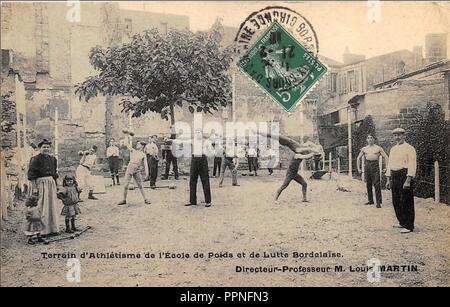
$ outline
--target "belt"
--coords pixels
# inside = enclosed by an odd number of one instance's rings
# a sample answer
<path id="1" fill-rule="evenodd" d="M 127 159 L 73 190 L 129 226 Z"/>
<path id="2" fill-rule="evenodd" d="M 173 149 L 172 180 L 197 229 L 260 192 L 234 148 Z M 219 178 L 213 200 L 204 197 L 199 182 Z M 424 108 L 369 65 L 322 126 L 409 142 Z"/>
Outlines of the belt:
<path id="1" fill-rule="evenodd" d="M 403 172 L 409 170 L 407 168 L 403 168 L 398 170 L 392 170 L 391 168 L 391 172 Z"/>

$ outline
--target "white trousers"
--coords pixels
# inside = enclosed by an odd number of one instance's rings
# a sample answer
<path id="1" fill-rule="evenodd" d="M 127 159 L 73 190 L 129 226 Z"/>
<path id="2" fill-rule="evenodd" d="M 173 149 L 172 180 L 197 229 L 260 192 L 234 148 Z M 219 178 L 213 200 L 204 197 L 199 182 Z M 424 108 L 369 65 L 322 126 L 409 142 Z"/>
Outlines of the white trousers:
<path id="1" fill-rule="evenodd" d="M 79 188 L 83 189 L 83 192 L 88 192 L 94 189 L 93 182 L 93 180 L 91 172 L 89 169 L 81 165 L 79 165 L 76 170 L 76 179 L 78 183 Z"/>

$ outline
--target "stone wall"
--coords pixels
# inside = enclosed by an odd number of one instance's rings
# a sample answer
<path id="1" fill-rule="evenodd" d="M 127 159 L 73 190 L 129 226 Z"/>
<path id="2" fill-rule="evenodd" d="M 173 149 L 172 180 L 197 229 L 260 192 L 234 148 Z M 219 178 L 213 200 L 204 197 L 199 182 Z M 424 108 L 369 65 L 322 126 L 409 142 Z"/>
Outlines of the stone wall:
<path id="1" fill-rule="evenodd" d="M 384 81 L 392 79 L 397 76 L 403 73 L 412 71 L 418 69 L 415 57 L 411 51 L 407 50 L 398 51 L 375 57 L 366 60 L 364 64 L 365 68 L 365 81 L 367 88 L 364 90 L 369 90 L 373 88 L 373 85 Z"/>
<path id="2" fill-rule="evenodd" d="M 445 110 L 447 106 L 449 97 L 448 88 L 448 81 L 443 78 L 438 80 L 406 80 L 399 82 L 398 87 L 365 93 L 364 101 L 359 107 L 365 110 L 360 116 L 372 115 L 377 127 L 377 134 L 379 141 L 385 144 L 390 148 L 393 145 L 391 131 L 398 127 L 406 128 L 409 124 L 417 119 L 417 115 L 424 114 L 427 103 L 438 104 Z"/>
<path id="3" fill-rule="evenodd" d="M 15 86 L 14 75 L 2 72 L 1 79 L 1 94 L 2 98 L 1 107 L 2 121 L 6 120 L 12 124 L 16 124 L 17 121 L 16 116 L 15 91 Z M 17 146 L 17 139 L 15 130 L 8 133 L 2 133 L 1 138 L 1 148 L 9 147 L 13 147 Z M 9 103 L 7 104 L 8 101 L 12 102 L 11 109 Z M 3 101 L 3 97 L 9 97 Z"/>
<path id="4" fill-rule="evenodd" d="M 407 132 L 407 139 L 414 139 L 414 135 L 409 134 L 408 128 L 415 125 L 417 122 L 427 115 L 427 104 L 433 104 L 441 106 L 442 110 L 448 114 L 449 92 L 448 84 L 449 80 L 445 78 L 441 79 L 425 80 L 405 80 L 398 82 L 397 87 L 377 91 L 369 92 L 365 95 L 363 105 L 365 111 L 362 116 L 372 115 L 376 128 L 376 133 L 379 143 L 385 150 L 388 154 L 394 143 L 392 136 L 392 130 L 398 127 L 406 128 Z M 444 186 L 449 186 L 449 175 L 443 176 L 450 168 L 450 160 L 440 162 L 441 171 L 441 177 L 444 182 L 441 182 L 441 202 L 450 203 L 449 189 Z M 433 170 L 433 160 L 427 165 L 419 165 L 418 174 L 430 174 Z M 433 195 L 433 178 L 429 178 L 429 183 L 424 185 L 429 185 L 428 196 Z M 450 158 L 450 148 L 447 148 L 447 154 Z M 447 116 L 447 128 L 450 124 Z"/>

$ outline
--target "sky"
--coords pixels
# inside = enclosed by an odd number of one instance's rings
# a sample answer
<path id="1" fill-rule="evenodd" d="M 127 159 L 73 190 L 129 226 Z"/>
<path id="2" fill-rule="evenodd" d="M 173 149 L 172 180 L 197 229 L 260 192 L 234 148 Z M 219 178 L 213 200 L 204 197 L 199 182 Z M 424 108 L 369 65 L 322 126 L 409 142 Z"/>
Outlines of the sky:
<path id="1" fill-rule="evenodd" d="M 233 27 L 237 27 L 253 12 L 274 4 L 288 7 L 296 11 L 308 19 L 316 31 L 320 46 L 320 54 L 341 61 L 344 50 L 348 46 L 351 53 L 364 54 L 367 58 L 402 49 L 412 50 L 413 46 L 419 45 L 424 46 L 426 33 L 448 33 L 450 29 L 450 2 L 387 2 L 369 1 L 335 2 L 320 1 L 312 2 L 299 2 L 295 1 L 283 2 L 275 2 L 265 1 L 261 2 L 231 1 L 216 2 L 212 1 L 193 1 L 185 2 L 181 1 L 161 2 L 131 2 L 120 2 L 121 9 L 142 10 L 163 13 L 169 13 L 190 16 L 190 27 L 193 31 L 209 29 L 217 17 L 221 18 L 224 25 Z M 447 43 L 448 54 L 450 54 L 450 36 L 448 36 Z M 379 9 L 370 2 L 379 2 Z"/>

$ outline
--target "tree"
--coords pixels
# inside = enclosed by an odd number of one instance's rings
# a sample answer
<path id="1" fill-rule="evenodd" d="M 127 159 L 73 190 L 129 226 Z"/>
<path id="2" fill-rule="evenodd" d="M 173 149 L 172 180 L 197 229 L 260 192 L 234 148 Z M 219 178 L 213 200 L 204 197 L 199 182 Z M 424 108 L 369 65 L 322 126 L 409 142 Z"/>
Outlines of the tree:
<path id="1" fill-rule="evenodd" d="M 220 22 L 216 21 L 210 31 L 194 33 L 188 30 L 171 30 L 165 38 L 155 29 L 148 30 L 141 34 L 135 35 L 129 43 L 116 47 L 109 47 L 105 49 L 97 46 L 90 51 L 89 57 L 91 65 L 100 73 L 89 77 L 75 87 L 80 99 L 88 101 L 99 94 L 123 97 L 121 101 L 123 112 L 131 112 L 133 117 L 138 117 L 149 111 L 160 113 L 162 118 L 168 120 L 170 115 L 171 124 L 175 124 L 174 107 L 186 104 L 191 112 L 198 112 L 211 113 L 218 110 L 220 106 L 225 106 L 230 102 L 231 94 L 231 80 L 227 72 L 232 60 L 232 47 L 221 48 L 221 44 L 223 30 Z"/>
<path id="2" fill-rule="evenodd" d="M 420 197 L 434 197 L 434 162 L 438 161 L 440 165 L 440 177 L 442 185 L 441 188 L 441 199 L 445 202 L 449 203 L 449 189 L 446 184 L 448 175 L 448 170 L 449 152 L 450 144 L 448 135 L 450 128 L 449 124 L 445 121 L 445 115 L 440 105 L 431 103 L 427 103 L 426 108 L 422 114 L 417 114 L 415 120 L 411 121 L 407 128 L 408 133 L 407 138 L 407 142 L 411 144 L 417 151 L 417 168 L 415 194 Z"/>
<path id="3" fill-rule="evenodd" d="M 356 158 L 363 147 L 367 145 L 367 136 L 369 135 L 373 136 L 375 140 L 377 139 L 376 130 L 375 124 L 371 115 L 367 115 L 362 121 L 358 127 L 353 127 L 352 140 L 352 155 L 356 162 Z"/>

